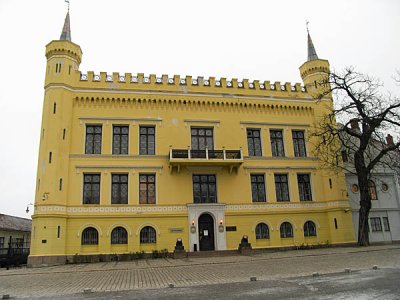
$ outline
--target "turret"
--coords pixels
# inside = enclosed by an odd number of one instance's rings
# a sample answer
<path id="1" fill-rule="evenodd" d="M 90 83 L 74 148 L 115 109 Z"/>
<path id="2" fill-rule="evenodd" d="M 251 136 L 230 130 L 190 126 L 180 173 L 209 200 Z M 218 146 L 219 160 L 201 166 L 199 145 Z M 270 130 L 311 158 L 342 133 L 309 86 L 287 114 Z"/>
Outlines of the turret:
<path id="1" fill-rule="evenodd" d="M 46 52 L 47 64 L 45 86 L 52 83 L 59 83 L 70 84 L 74 81 L 79 79 L 79 74 L 78 70 L 82 57 L 82 52 L 80 46 L 71 41 L 70 18 L 69 12 L 68 10 L 65 20 L 61 35 L 59 40 L 54 40 L 46 45 Z"/>
<path id="2" fill-rule="evenodd" d="M 307 91 L 312 97 L 317 98 L 322 94 L 329 90 L 329 85 L 326 84 L 327 79 L 330 71 L 329 64 L 328 60 L 319 59 L 310 35 L 307 28 L 308 37 L 307 35 L 308 43 L 308 54 L 307 61 L 300 66 L 300 73 L 305 86 L 306 86 Z"/>

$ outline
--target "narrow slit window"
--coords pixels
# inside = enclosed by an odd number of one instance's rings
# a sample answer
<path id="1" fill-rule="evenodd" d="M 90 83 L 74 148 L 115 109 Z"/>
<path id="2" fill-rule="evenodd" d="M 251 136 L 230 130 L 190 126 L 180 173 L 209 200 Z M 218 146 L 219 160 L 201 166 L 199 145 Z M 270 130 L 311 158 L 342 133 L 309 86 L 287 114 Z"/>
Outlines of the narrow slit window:
<path id="1" fill-rule="evenodd" d="M 62 139 L 65 140 L 66 133 L 66 129 L 63 129 L 63 134 Z"/>
<path id="2" fill-rule="evenodd" d="M 45 129 L 43 127 L 42 132 L 42 138 L 43 138 L 45 133 Z"/>
<path id="3" fill-rule="evenodd" d="M 329 185 L 331 190 L 333 186 L 332 185 L 332 180 L 333 179 L 329 178 Z"/>
<path id="4" fill-rule="evenodd" d="M 334 220 L 335 229 L 338 229 L 338 225 L 337 220 L 335 217 Z"/>
<path id="5" fill-rule="evenodd" d="M 56 114 L 56 102 L 54 102 L 53 107 L 53 114 Z"/>
<path id="6" fill-rule="evenodd" d="M 52 152 L 49 152 L 49 163 L 53 162 L 52 161 Z"/>
<path id="7" fill-rule="evenodd" d="M 63 182 L 61 177 L 59 180 L 59 188 L 60 192 L 62 190 L 62 186 Z"/>
<path id="8" fill-rule="evenodd" d="M 60 225 L 58 225 L 57 230 L 57 238 L 60 238 L 60 228 L 61 230 Z"/>
<path id="9" fill-rule="evenodd" d="M 71 65 L 69 65 L 68 75 L 69 74 L 70 76 L 71 72 Z"/>

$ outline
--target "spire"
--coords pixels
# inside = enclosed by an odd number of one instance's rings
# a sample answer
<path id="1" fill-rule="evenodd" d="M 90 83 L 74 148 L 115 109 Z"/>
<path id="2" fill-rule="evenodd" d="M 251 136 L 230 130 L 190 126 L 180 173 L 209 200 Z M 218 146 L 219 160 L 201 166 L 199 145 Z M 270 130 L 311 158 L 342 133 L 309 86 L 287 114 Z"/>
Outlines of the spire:
<path id="1" fill-rule="evenodd" d="M 60 40 L 64 40 L 71 41 L 71 36 L 70 23 L 69 8 L 66 16 L 64 24 L 60 38 Z"/>
<path id="2" fill-rule="evenodd" d="M 307 25 L 308 41 L 308 57 L 307 61 L 311 61 L 317 59 L 318 59 L 318 57 L 312 41 L 311 37 L 309 33 L 308 27 L 308 23 L 307 21 Z"/>

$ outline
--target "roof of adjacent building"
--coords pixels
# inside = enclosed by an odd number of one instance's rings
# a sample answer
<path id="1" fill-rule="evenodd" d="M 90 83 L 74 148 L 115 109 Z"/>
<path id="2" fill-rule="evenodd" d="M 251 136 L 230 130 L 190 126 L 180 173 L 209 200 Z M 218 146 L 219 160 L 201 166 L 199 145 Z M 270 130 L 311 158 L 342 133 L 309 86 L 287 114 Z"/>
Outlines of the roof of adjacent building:
<path id="1" fill-rule="evenodd" d="M 0 214 L 0 230 L 15 231 L 31 232 L 32 221 L 31 219 L 27 219 L 8 215 L 2 214 Z"/>

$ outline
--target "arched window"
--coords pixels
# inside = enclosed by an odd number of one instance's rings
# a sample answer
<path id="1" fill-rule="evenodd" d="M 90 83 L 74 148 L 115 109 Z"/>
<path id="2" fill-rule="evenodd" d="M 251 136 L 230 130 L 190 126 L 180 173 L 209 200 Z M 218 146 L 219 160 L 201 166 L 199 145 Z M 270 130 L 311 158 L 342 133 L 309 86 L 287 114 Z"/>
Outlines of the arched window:
<path id="1" fill-rule="evenodd" d="M 127 244 L 127 240 L 128 240 L 127 236 L 127 232 L 125 228 L 121 227 L 117 227 L 115 228 L 114 228 L 111 234 L 111 244 Z"/>
<path id="2" fill-rule="evenodd" d="M 256 227 L 256 231 L 255 229 L 256 235 L 256 239 L 269 239 L 269 230 L 268 226 L 264 223 L 259 223 Z"/>
<path id="3" fill-rule="evenodd" d="M 141 244 L 146 243 L 156 243 L 156 232 L 154 228 L 149 226 L 147 226 L 143 228 L 140 233 L 140 242 Z"/>
<path id="4" fill-rule="evenodd" d="M 306 221 L 304 225 L 304 235 L 305 237 L 309 237 L 316 236 L 316 228 L 315 223 L 311 221 Z"/>
<path id="5" fill-rule="evenodd" d="M 368 191 L 371 198 L 371 200 L 375 200 L 379 199 L 377 197 L 376 187 L 375 183 L 371 180 L 369 180 L 368 183 Z"/>
<path id="6" fill-rule="evenodd" d="M 293 230 L 292 225 L 288 222 L 283 222 L 280 227 L 280 237 L 283 238 L 292 238 L 293 236 Z"/>
<path id="7" fill-rule="evenodd" d="M 87 227 L 89 228 L 84 229 L 82 233 L 82 237 L 81 244 L 84 245 L 97 245 L 98 243 L 98 232 L 95 228 L 91 227 Z"/>

